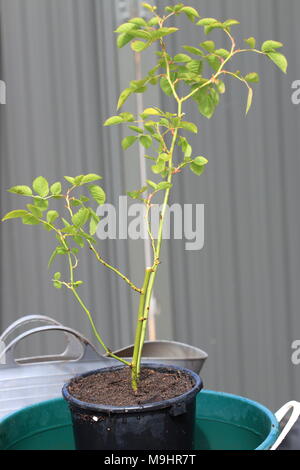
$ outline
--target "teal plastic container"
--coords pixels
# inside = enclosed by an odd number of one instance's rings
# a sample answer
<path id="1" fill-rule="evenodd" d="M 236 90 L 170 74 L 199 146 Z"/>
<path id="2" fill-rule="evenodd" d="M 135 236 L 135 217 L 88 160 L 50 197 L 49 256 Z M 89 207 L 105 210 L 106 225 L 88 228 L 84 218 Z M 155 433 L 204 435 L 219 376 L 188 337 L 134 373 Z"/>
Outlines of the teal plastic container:
<path id="1" fill-rule="evenodd" d="M 195 450 L 267 450 L 273 445 L 279 434 L 279 425 L 273 413 L 260 404 L 242 397 L 219 392 L 203 390 L 198 394 L 197 401 L 196 426 L 196 445 Z M 70 414 L 66 402 L 62 399 L 55 399 L 27 407 L 8 416 L 0 421 L 0 450 L 71 450 L 75 448 Z"/>

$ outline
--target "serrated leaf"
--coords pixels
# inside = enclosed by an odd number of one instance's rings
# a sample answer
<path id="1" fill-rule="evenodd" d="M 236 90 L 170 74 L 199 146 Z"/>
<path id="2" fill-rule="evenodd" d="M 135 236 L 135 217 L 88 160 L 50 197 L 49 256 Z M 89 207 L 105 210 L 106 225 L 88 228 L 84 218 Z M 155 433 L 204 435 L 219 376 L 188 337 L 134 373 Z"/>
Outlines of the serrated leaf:
<path id="1" fill-rule="evenodd" d="M 40 176 L 33 181 L 33 188 L 36 193 L 40 196 L 42 197 L 46 197 L 49 193 L 49 186 L 48 182 L 44 177 Z"/>
<path id="2" fill-rule="evenodd" d="M 36 218 L 33 214 L 29 214 L 29 213 L 23 217 L 22 220 L 23 224 L 28 225 L 38 225 L 40 222 L 37 217 Z"/>
<path id="3" fill-rule="evenodd" d="M 125 150 L 127 149 L 131 146 L 137 141 L 137 137 L 135 136 L 128 136 L 122 140 L 122 146 L 123 150 Z"/>
<path id="4" fill-rule="evenodd" d="M 50 191 L 52 195 L 57 195 L 61 194 L 62 188 L 62 186 L 60 182 L 55 182 L 57 183 L 52 184 L 50 188 Z"/>
<path id="5" fill-rule="evenodd" d="M 250 37 L 246 39 L 244 39 L 244 42 L 252 49 L 254 49 L 256 45 L 256 39 L 254 37 Z"/>
<path id="6" fill-rule="evenodd" d="M 153 172 L 153 173 L 158 174 L 160 174 L 163 170 L 164 172 L 165 166 L 165 161 L 163 160 L 158 160 L 156 164 L 151 167 L 151 168 Z"/>
<path id="7" fill-rule="evenodd" d="M 260 81 L 259 76 L 257 73 L 253 72 L 248 74 L 244 77 L 247 82 L 259 83 L 258 82 Z"/>
<path id="8" fill-rule="evenodd" d="M 126 88 L 120 95 L 117 106 L 118 111 L 121 108 L 127 100 L 128 98 L 133 92 L 131 88 Z"/>
<path id="9" fill-rule="evenodd" d="M 214 52 L 215 48 L 215 42 L 213 41 L 205 41 L 200 44 L 203 48 L 209 52 Z"/>
<path id="10" fill-rule="evenodd" d="M 188 18 L 193 22 L 194 22 L 195 18 L 199 18 L 199 14 L 195 8 L 187 6 L 184 7 L 179 11 L 185 13 Z"/>
<path id="11" fill-rule="evenodd" d="M 90 183 L 96 181 L 103 179 L 101 178 L 103 177 L 97 174 L 86 174 L 88 175 L 84 175 L 82 180 L 82 184 Z"/>
<path id="12" fill-rule="evenodd" d="M 194 123 L 182 121 L 180 124 L 180 127 L 184 128 L 183 129 L 196 134 L 197 132 L 198 134 L 198 129 L 196 125 Z"/>
<path id="13" fill-rule="evenodd" d="M 253 92 L 252 88 L 249 88 L 247 101 L 246 114 L 247 115 L 251 107 L 253 98 Z"/>
<path id="14" fill-rule="evenodd" d="M 73 215 L 72 219 L 72 223 L 77 227 L 81 227 L 86 223 L 88 219 L 90 214 L 89 209 L 85 208 L 81 208 L 78 212 Z"/>
<path id="15" fill-rule="evenodd" d="M 137 26 L 132 23 L 124 23 L 118 27 L 115 31 L 115 32 L 119 34 L 122 33 L 127 33 L 133 29 L 135 29 Z"/>
<path id="16" fill-rule="evenodd" d="M 142 18 L 138 17 L 136 17 L 131 19 L 130 18 L 129 23 L 131 23 L 139 26 L 143 26 L 143 27 L 147 26 L 147 22 Z"/>
<path id="17" fill-rule="evenodd" d="M 117 41 L 117 47 L 120 48 L 121 48 L 128 44 L 132 39 L 132 37 L 127 33 L 122 33 L 118 36 Z"/>
<path id="18" fill-rule="evenodd" d="M 201 166 L 207 165 L 208 161 L 205 157 L 201 156 L 196 157 L 192 162 L 196 165 Z"/>
<path id="19" fill-rule="evenodd" d="M 275 49 L 282 48 L 283 46 L 284 45 L 280 42 L 271 40 L 268 40 L 263 43 L 261 48 L 262 52 L 271 52 Z"/>
<path id="20" fill-rule="evenodd" d="M 160 86 L 162 90 L 167 96 L 171 96 L 173 92 L 169 82 L 166 77 L 162 77 L 160 81 Z"/>
<path id="21" fill-rule="evenodd" d="M 185 54 L 181 53 L 178 54 L 174 56 L 176 57 L 173 58 L 174 62 L 181 62 L 185 63 L 190 61 L 192 60 L 191 57 Z"/>
<path id="22" fill-rule="evenodd" d="M 198 176 L 202 174 L 205 170 L 205 165 L 200 166 L 196 164 L 193 162 L 191 162 L 190 167 L 191 171 Z"/>
<path id="23" fill-rule="evenodd" d="M 270 52 L 266 55 L 283 71 L 281 72 L 287 73 L 288 62 L 287 61 L 286 57 L 282 54 L 278 52 Z"/>
<path id="24" fill-rule="evenodd" d="M 64 177 L 70 184 L 75 185 L 75 178 L 73 177 L 68 176 L 64 176 Z"/>
<path id="25" fill-rule="evenodd" d="M 32 191 L 30 187 L 29 186 L 21 185 L 17 185 L 19 186 L 15 186 L 9 189 L 8 192 L 15 194 L 27 196 L 31 196 L 32 195 Z"/>
<path id="26" fill-rule="evenodd" d="M 150 42 L 138 41 L 133 41 L 131 45 L 132 50 L 136 52 L 141 52 L 149 47 L 151 43 Z"/>
<path id="27" fill-rule="evenodd" d="M 28 213 L 27 211 L 23 210 L 15 210 L 8 213 L 2 218 L 2 222 L 10 219 L 21 218 L 27 215 Z"/>
<path id="28" fill-rule="evenodd" d="M 50 224 L 52 224 L 59 216 L 58 212 L 54 210 L 50 210 L 49 212 L 48 210 L 47 217 L 47 222 Z"/>
<path id="29" fill-rule="evenodd" d="M 214 18 L 203 18 L 197 22 L 197 25 L 204 26 L 210 25 L 215 23 L 219 21 L 218 20 Z"/>
<path id="30" fill-rule="evenodd" d="M 41 209 L 36 206 L 31 204 L 27 204 L 27 207 L 30 212 L 36 217 L 38 218 L 42 218 L 42 214 L 43 216 Z"/>
<path id="31" fill-rule="evenodd" d="M 123 118 L 119 116 L 113 116 L 109 118 L 104 122 L 104 126 L 109 126 L 119 124 L 124 122 Z"/>
<path id="32" fill-rule="evenodd" d="M 96 185 L 93 185 L 89 187 L 89 191 L 94 200 L 100 205 L 102 205 L 105 203 L 106 199 L 106 195 L 104 191 L 100 186 Z"/>
<path id="33" fill-rule="evenodd" d="M 187 50 L 186 51 L 196 55 L 202 56 L 204 55 L 203 51 L 202 51 L 199 49 L 195 47 L 191 46 L 183 46 L 183 49 Z"/>
<path id="34" fill-rule="evenodd" d="M 39 197 L 34 197 L 34 205 L 40 209 L 41 211 L 45 211 L 48 208 L 49 204 L 48 200 L 45 200 Z"/>
<path id="35" fill-rule="evenodd" d="M 141 144 L 147 149 L 151 147 L 152 143 L 152 139 L 151 137 L 147 135 L 143 135 L 142 137 L 141 135 L 139 139 Z"/>
<path id="36" fill-rule="evenodd" d="M 240 24 L 240 22 L 234 19 L 229 19 L 224 22 L 223 23 L 223 24 L 226 28 L 231 27 L 231 26 Z"/>

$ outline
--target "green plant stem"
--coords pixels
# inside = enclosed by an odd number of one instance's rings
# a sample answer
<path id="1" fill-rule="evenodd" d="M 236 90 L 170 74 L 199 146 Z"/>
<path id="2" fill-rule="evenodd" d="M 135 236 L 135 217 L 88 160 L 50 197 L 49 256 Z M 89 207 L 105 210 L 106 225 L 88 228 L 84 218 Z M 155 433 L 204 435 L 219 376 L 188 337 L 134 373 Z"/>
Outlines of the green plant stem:
<path id="1" fill-rule="evenodd" d="M 139 371 L 137 367 L 139 360 L 139 354 L 141 337 L 142 329 L 144 322 L 144 311 L 146 295 L 148 290 L 148 286 L 150 277 L 152 272 L 152 268 L 146 268 L 144 282 L 138 310 L 138 319 L 135 338 L 134 349 L 131 367 L 132 367 L 132 387 L 135 392 L 138 386 L 139 376 Z"/>

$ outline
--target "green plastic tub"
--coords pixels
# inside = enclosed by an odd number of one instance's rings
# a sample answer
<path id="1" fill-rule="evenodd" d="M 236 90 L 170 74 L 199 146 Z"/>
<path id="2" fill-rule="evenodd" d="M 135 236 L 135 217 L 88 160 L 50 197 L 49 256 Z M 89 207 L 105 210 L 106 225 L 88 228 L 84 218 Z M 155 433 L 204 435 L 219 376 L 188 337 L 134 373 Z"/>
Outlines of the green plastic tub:
<path id="1" fill-rule="evenodd" d="M 196 450 L 267 450 L 273 445 L 279 434 L 279 425 L 274 415 L 265 407 L 253 401 L 238 396 L 217 392 L 204 390 L 198 394 L 197 402 Z M 0 450 L 74 450 L 74 444 L 70 414 L 66 402 L 61 398 L 35 404 L 12 414 L 0 421 Z"/>

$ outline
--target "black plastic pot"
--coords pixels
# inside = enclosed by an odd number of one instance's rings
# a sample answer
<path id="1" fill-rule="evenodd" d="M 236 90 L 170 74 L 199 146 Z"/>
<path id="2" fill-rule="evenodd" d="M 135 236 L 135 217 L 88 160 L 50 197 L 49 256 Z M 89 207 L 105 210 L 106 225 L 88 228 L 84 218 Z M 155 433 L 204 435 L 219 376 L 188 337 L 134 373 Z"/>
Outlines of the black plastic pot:
<path id="1" fill-rule="evenodd" d="M 63 396 L 68 403 L 71 411 L 76 448 L 80 450 L 192 450 L 194 445 L 196 396 L 203 386 L 201 378 L 195 373 L 187 369 L 173 366 L 167 366 L 156 364 L 149 364 L 142 366 L 149 368 L 163 371 L 168 370 L 181 370 L 192 377 L 194 384 L 191 390 L 182 395 L 168 400 L 136 406 L 125 407 L 119 407 L 83 402 L 73 397 L 68 390 L 69 383 L 65 384 L 62 391 Z M 124 366 L 105 368 L 80 375 L 79 377 L 85 377 L 95 373 L 104 373 L 114 369 L 119 369 Z"/>

